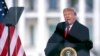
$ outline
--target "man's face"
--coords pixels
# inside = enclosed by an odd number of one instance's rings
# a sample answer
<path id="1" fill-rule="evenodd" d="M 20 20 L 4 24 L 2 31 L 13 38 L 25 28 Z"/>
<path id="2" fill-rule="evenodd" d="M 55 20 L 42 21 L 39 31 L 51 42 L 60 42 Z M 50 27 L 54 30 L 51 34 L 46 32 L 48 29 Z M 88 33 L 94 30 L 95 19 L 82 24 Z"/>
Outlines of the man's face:
<path id="1" fill-rule="evenodd" d="M 76 16 L 73 11 L 69 11 L 65 10 L 66 11 L 63 11 L 65 21 L 69 23 L 69 24 L 73 24 L 76 19 Z"/>

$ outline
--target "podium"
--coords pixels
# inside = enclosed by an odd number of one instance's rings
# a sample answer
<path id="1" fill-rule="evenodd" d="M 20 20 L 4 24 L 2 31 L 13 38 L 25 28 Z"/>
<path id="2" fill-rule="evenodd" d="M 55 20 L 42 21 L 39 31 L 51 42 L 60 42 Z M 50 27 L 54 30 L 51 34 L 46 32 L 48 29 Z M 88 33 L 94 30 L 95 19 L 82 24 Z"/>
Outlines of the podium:
<path id="1" fill-rule="evenodd" d="M 90 40 L 86 40 L 82 41 L 74 38 L 75 37 L 69 37 L 66 39 L 64 39 L 61 35 L 57 34 L 55 34 L 49 39 L 46 49 L 45 47 L 45 52 L 46 56 L 90 56 L 89 51 L 92 47 L 92 42 Z M 74 40 L 76 41 L 73 41 Z"/>

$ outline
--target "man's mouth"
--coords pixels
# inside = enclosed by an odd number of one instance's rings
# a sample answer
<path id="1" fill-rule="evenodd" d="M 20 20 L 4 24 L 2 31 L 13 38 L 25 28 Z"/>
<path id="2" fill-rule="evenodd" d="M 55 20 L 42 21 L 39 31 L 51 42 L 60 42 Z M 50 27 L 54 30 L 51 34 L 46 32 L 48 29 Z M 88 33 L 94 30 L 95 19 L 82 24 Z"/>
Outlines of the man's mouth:
<path id="1" fill-rule="evenodd" d="M 68 20 L 71 18 L 66 18 Z"/>
<path id="2" fill-rule="evenodd" d="M 69 20 L 71 19 L 66 19 Z"/>

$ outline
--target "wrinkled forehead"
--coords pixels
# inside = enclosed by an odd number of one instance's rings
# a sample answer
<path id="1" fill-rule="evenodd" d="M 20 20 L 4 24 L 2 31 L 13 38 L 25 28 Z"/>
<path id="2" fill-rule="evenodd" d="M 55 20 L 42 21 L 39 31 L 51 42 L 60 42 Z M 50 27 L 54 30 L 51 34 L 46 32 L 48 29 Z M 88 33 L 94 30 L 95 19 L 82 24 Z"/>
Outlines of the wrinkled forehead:
<path id="1" fill-rule="evenodd" d="M 72 8 L 66 8 L 62 11 L 64 12 L 68 12 L 69 11 L 74 12 L 76 11 Z"/>

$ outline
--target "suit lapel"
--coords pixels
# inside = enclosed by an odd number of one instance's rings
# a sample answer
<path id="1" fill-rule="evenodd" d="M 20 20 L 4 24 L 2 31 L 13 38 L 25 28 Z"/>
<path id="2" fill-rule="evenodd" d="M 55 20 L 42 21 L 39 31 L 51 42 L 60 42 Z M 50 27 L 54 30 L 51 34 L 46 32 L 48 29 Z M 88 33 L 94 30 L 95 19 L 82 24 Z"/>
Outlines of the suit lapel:
<path id="1" fill-rule="evenodd" d="M 74 32 L 73 31 L 77 30 L 77 25 L 79 24 L 77 20 L 76 20 L 73 25 L 70 31 L 70 34 Z"/>
<path id="2" fill-rule="evenodd" d="M 78 21 L 75 21 L 69 33 L 72 37 L 73 35 L 75 39 L 76 38 L 78 41 L 80 39 L 79 36 L 78 37 L 76 33 L 80 33 L 78 31 L 79 29 L 78 28 L 79 24 Z"/>

